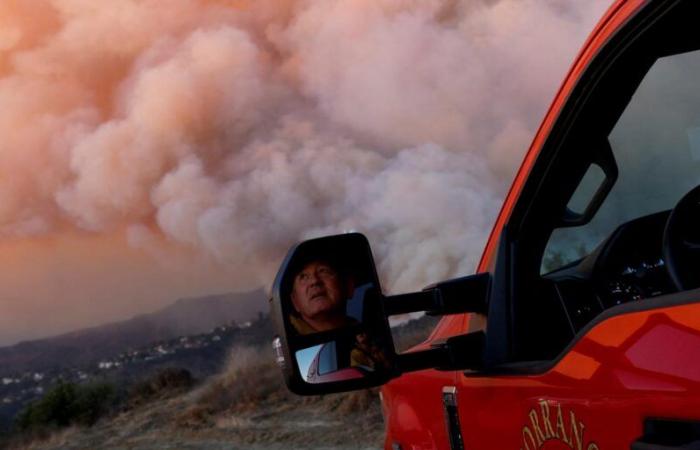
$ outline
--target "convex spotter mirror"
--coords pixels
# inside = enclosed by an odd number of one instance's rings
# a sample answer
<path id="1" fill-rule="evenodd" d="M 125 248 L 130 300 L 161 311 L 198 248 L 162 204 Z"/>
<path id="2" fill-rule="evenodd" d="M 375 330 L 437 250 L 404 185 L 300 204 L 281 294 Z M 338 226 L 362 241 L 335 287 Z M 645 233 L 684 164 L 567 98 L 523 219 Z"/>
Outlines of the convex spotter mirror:
<path id="1" fill-rule="evenodd" d="M 275 339 L 275 349 L 289 388 L 296 393 L 305 394 L 324 393 L 380 385 L 392 376 L 395 356 L 387 316 L 382 309 L 381 290 L 368 241 L 362 234 L 351 233 L 305 241 L 293 247 L 281 265 L 273 287 L 273 313 L 278 335 Z"/>

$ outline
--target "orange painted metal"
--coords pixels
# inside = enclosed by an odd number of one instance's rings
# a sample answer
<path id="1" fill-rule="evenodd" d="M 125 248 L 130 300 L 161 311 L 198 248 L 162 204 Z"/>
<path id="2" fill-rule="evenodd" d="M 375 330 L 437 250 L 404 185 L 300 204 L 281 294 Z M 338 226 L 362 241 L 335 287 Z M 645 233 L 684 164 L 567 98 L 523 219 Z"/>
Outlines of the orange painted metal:
<path id="1" fill-rule="evenodd" d="M 700 360 L 700 304 L 695 304 L 657 309 L 614 317 L 601 323 L 584 336 L 554 367 L 539 376 L 493 377 L 461 377 L 459 385 L 459 408 L 465 448 L 474 449 L 514 449 L 569 448 L 589 450 L 600 449 L 629 449 L 632 442 L 642 436 L 644 419 L 651 417 L 689 421 L 700 421 L 700 365 L 688 363 Z M 446 448 L 436 441 L 434 446 L 417 448 Z"/>

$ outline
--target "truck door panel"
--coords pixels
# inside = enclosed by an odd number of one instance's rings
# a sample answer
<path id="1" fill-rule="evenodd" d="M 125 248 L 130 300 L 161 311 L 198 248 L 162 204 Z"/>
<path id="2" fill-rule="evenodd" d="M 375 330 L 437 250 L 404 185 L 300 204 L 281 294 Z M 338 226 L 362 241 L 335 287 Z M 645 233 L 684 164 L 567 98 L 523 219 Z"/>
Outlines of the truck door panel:
<path id="1" fill-rule="evenodd" d="M 590 450 L 599 449 L 626 449 L 643 436 L 645 421 L 655 418 L 691 422 L 700 421 L 700 335 L 700 302 L 627 313 L 607 318 L 590 329 L 548 370 L 540 375 L 505 375 L 490 377 L 466 374 L 461 377 L 457 396 L 465 448 L 478 449 L 544 449 L 567 448 Z"/>

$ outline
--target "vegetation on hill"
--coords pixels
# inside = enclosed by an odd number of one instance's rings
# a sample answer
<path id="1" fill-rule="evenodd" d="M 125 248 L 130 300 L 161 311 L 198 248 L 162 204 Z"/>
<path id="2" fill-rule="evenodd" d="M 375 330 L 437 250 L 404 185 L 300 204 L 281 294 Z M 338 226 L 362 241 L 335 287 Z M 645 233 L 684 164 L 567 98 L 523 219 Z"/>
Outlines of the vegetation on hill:
<path id="1" fill-rule="evenodd" d="M 116 390 L 113 385 L 103 383 L 97 384 L 82 385 L 60 382 L 41 399 L 28 405 L 17 417 L 16 423 L 19 430 L 34 430 L 46 428 L 57 428 L 75 424 L 89 426 L 93 424 L 116 403 Z"/>

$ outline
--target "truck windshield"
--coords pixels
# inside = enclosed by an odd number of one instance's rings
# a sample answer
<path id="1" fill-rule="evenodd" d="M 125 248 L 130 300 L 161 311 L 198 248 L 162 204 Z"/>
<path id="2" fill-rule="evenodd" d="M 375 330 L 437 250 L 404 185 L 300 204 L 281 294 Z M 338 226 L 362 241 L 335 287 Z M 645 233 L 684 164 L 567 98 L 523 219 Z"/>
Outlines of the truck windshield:
<path id="1" fill-rule="evenodd" d="M 620 225 L 633 219 L 673 208 L 685 193 L 700 183 L 700 91 L 697 80 L 700 80 L 700 50 L 657 59 L 608 137 L 619 168 L 619 179 L 592 221 L 584 226 L 554 230 L 547 245 L 540 272 L 547 273 L 562 267 L 587 255 Z M 578 192 L 593 191 L 596 186 L 585 186 L 586 183 L 600 183 L 599 178 L 585 176 Z"/>

